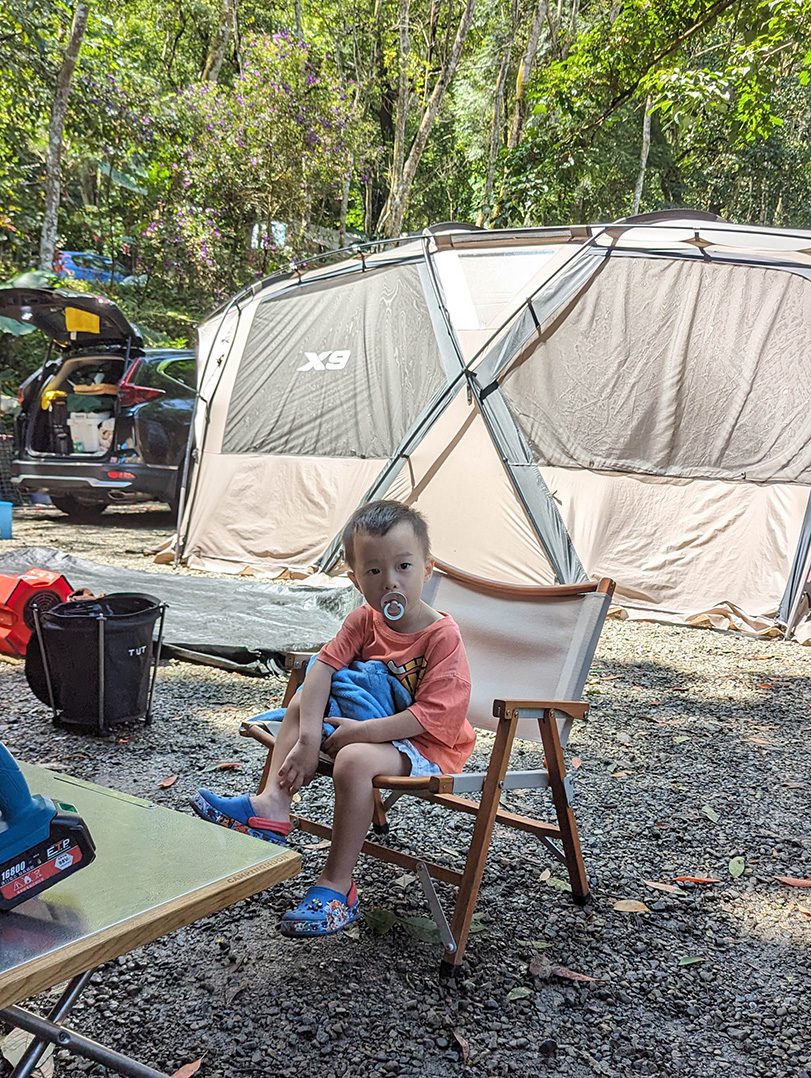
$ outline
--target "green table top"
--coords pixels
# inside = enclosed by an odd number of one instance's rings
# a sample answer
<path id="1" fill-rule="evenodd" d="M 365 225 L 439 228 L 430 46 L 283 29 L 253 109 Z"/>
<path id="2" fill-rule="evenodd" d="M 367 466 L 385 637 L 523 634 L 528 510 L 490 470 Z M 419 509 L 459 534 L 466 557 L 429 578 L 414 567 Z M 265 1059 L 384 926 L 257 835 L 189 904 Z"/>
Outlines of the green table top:
<path id="1" fill-rule="evenodd" d="M 197 818 L 76 778 L 22 763 L 21 768 L 32 792 L 75 806 L 97 845 L 94 862 L 0 917 L 0 1007 L 4 1007 L 153 940 L 181 926 L 208 915 L 296 874 L 301 868 L 297 853 L 205 822 Z"/>

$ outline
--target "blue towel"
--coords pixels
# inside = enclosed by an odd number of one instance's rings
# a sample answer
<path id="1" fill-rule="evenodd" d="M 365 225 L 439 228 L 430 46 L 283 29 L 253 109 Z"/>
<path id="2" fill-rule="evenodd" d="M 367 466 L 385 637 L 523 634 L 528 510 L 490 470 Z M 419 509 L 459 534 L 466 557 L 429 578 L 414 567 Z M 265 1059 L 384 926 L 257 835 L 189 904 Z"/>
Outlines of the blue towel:
<path id="1" fill-rule="evenodd" d="M 387 717 L 407 709 L 413 701 L 411 694 L 398 678 L 389 671 L 383 662 L 375 660 L 353 662 L 350 666 L 334 672 L 325 717 L 341 716 L 359 721 L 369 719 Z M 257 716 L 253 721 L 282 721 L 286 709 L 277 708 Z M 336 728 L 328 723 L 324 723 L 324 736 L 329 736 Z"/>

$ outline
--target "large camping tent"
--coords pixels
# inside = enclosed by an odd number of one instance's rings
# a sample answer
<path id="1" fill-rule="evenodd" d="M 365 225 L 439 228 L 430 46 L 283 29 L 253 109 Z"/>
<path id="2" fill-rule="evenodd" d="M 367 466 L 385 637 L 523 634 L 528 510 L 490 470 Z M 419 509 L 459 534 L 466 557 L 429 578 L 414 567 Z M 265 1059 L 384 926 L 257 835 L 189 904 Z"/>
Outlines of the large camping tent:
<path id="1" fill-rule="evenodd" d="M 811 362 L 811 234 L 728 224 L 708 215 L 676 210 L 607 225 L 492 231 L 449 225 L 312 268 L 301 267 L 246 289 L 201 327 L 195 462 L 177 542 L 179 553 L 192 567 L 288 576 L 337 567 L 341 523 L 361 500 L 389 495 L 414 503 L 428 515 L 436 557 L 476 576 L 510 582 L 546 583 L 609 575 L 618 581 L 617 599 L 633 613 L 687 621 L 725 613 L 726 623 L 794 625 L 799 615 L 811 557 L 811 416 L 807 403 Z"/>

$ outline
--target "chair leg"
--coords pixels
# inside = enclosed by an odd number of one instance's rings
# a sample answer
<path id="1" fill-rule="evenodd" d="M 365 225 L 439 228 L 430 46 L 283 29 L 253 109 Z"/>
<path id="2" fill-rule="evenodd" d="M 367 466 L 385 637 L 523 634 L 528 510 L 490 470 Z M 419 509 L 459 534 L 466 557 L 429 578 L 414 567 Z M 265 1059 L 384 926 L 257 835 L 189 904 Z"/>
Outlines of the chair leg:
<path id="1" fill-rule="evenodd" d="M 455 974 L 462 963 L 497 815 L 501 785 L 507 770 L 518 717 L 516 711 L 511 711 L 498 716 L 500 719 L 478 809 L 450 928 L 457 946 L 454 952 L 445 951 L 441 965 L 441 971 L 445 976 Z"/>
<path id="2" fill-rule="evenodd" d="M 376 788 L 373 792 L 374 796 L 374 801 L 373 818 L 372 822 L 375 833 L 380 834 L 388 833 L 389 827 L 385 807 L 384 809 L 381 793 Z"/>
<path id="3" fill-rule="evenodd" d="M 565 785 L 565 767 L 556 718 L 552 710 L 545 710 L 539 723 L 551 793 L 560 831 L 573 898 L 576 904 L 583 905 L 588 901 L 590 891 L 581 849 L 576 821 Z"/>
<path id="4" fill-rule="evenodd" d="M 273 750 L 271 749 L 267 752 L 260 781 L 257 791 L 258 794 L 264 789 L 267 783 L 272 764 Z"/>

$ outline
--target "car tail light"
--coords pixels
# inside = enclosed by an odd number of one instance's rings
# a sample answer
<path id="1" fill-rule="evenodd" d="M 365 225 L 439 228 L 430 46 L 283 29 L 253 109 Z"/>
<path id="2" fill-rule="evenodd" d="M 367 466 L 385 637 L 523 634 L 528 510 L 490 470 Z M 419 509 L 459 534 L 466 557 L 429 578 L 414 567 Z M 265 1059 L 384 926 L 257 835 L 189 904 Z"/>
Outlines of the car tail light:
<path id="1" fill-rule="evenodd" d="M 19 405 L 22 406 L 24 403 L 25 398 L 24 397 L 23 388 L 19 386 L 17 394 L 17 400 Z"/>
<path id="2" fill-rule="evenodd" d="M 140 358 L 133 363 L 119 384 L 118 391 L 118 399 L 121 406 L 127 408 L 155 400 L 166 394 L 164 390 L 138 385 L 134 380 L 141 362 Z"/>
<path id="3" fill-rule="evenodd" d="M 106 473 L 109 478 L 115 480 L 133 480 L 136 478 L 135 474 L 125 471 L 112 470 Z"/>

